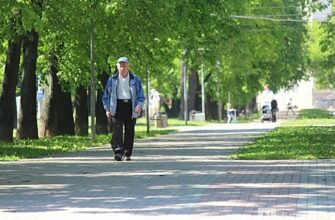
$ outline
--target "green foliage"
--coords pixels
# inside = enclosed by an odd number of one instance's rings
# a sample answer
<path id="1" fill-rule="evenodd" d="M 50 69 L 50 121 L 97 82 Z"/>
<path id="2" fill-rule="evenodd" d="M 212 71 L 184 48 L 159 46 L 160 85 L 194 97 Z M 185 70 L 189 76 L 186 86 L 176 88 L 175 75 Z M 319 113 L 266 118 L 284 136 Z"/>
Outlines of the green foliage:
<path id="1" fill-rule="evenodd" d="M 38 59 L 38 71 L 43 74 L 39 78 L 44 78 L 49 66 L 49 62 L 50 56 L 56 56 L 58 64 L 58 76 L 63 87 L 69 89 L 74 88 L 80 85 L 88 85 L 90 80 L 89 75 L 89 45 L 90 22 L 89 18 L 91 10 L 89 9 L 90 1 L 82 1 L 79 5 L 77 1 L 68 1 L 62 0 L 60 1 L 48 1 L 44 3 L 42 20 L 45 28 L 40 31 L 40 45 L 39 47 L 40 55 Z"/>
<path id="2" fill-rule="evenodd" d="M 124 1 L 119 1 L 119 8 L 112 7 L 114 13 L 110 19 L 114 20 L 111 27 L 112 31 L 109 32 L 113 38 L 114 42 L 110 51 L 112 54 L 113 65 L 117 57 L 122 55 L 127 56 L 130 58 L 132 69 L 144 79 L 147 70 L 150 70 L 153 79 L 159 79 L 161 76 L 167 74 L 162 72 L 162 69 L 173 66 L 173 61 L 178 51 L 173 40 L 173 29 L 175 26 L 176 22 L 174 14 L 174 1 L 166 1 L 162 0 L 154 1 L 137 1 L 128 0 Z"/>
<path id="3" fill-rule="evenodd" d="M 321 51 L 320 42 L 321 38 L 323 38 L 324 32 L 319 23 L 312 23 L 307 26 L 309 31 L 308 32 L 308 40 L 307 44 L 308 48 L 309 68 L 316 72 L 322 71 L 321 64 L 321 63 L 324 58 Z"/>
<path id="4" fill-rule="evenodd" d="M 0 84 L 1 86 L 2 85 L 4 73 L 5 67 L 5 56 L 2 52 L 1 47 L 2 49 L 1 43 L 0 46 Z M 2 87 L 0 86 L 0 94 L 2 90 Z"/>
<path id="5" fill-rule="evenodd" d="M 221 62 L 219 70 L 215 65 L 206 63 L 206 67 L 209 66 L 213 76 L 208 83 L 206 91 L 216 100 L 226 101 L 229 93 L 234 106 L 245 106 L 262 88 L 265 83 L 269 83 L 274 91 L 284 88 L 288 88 L 292 86 L 301 79 L 306 77 L 305 65 L 306 61 L 306 53 L 304 47 L 306 30 L 304 22 L 293 22 L 285 20 L 302 20 L 305 14 L 301 6 L 305 4 L 305 1 L 249 1 L 239 4 L 238 8 L 230 8 L 229 14 L 233 19 L 226 22 L 225 27 L 228 29 L 220 35 L 224 37 L 221 42 L 217 43 L 216 50 L 220 52 L 217 60 Z"/>
<path id="6" fill-rule="evenodd" d="M 175 0 L 150 0 L 142 1 L 126 0 L 102 1 L 80 0 L 56 0 L 44 1 L 41 8 L 37 7 L 38 0 L 32 1 L 24 0 L 20 1 L 4 0 L 0 4 L 2 15 L 0 19 L 0 39 L 2 43 L 13 34 L 13 25 L 20 34 L 35 28 L 39 34 L 38 78 L 43 79 L 48 69 L 50 55 L 57 57 L 60 82 L 67 88 L 72 90 L 79 85 L 89 85 L 91 81 L 90 76 L 90 39 L 91 17 L 93 21 L 94 27 L 95 64 L 96 76 L 103 71 L 109 73 L 114 70 L 115 62 L 118 56 L 129 56 L 131 63 L 131 69 L 141 77 L 145 83 L 146 71 L 150 71 L 151 86 L 167 97 L 179 99 L 180 81 L 180 59 L 186 59 L 189 69 L 200 70 L 200 65 L 204 63 L 205 76 L 210 75 L 205 88 L 209 100 L 226 102 L 229 92 L 234 106 L 245 106 L 256 96 L 264 83 L 270 83 L 273 90 L 291 87 L 299 80 L 306 77 L 306 27 L 304 22 L 295 22 L 286 20 L 302 20 L 306 13 L 307 0 L 251 0 L 220 1 L 216 0 L 189 0 L 185 1 Z M 324 72 L 320 72 L 319 77 L 324 77 L 324 81 L 333 82 L 331 72 L 334 66 L 332 62 L 333 29 L 332 22 L 322 29 L 325 36 L 321 38 L 324 54 L 314 66 L 325 64 Z M 0 48 L 0 53 L 5 53 L 5 49 Z"/>
<path id="7" fill-rule="evenodd" d="M 324 88 L 335 88 L 335 52 L 335 41 L 334 37 L 335 33 L 335 18 L 334 14 L 325 22 L 321 23 L 317 23 L 310 27 L 310 33 L 309 40 L 308 44 L 310 53 L 309 54 L 309 67 L 313 73 L 313 75 L 316 79 L 317 87 Z M 332 5 L 333 12 L 335 8 L 334 2 Z"/>

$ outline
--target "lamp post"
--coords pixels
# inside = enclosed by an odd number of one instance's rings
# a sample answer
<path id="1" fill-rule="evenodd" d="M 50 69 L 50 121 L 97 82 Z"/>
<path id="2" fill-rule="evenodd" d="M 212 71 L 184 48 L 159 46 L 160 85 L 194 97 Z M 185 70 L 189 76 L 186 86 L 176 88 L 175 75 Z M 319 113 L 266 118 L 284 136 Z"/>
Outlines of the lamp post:
<path id="1" fill-rule="evenodd" d="M 205 107 L 205 93 L 204 76 L 204 53 L 210 49 L 207 48 L 198 48 L 198 51 L 200 51 L 202 57 L 201 66 L 201 98 L 202 106 L 201 113 L 202 111 L 204 121 L 206 120 L 205 113 L 206 112 Z"/>
<path id="2" fill-rule="evenodd" d="M 91 65 L 90 63 L 91 75 L 91 95 L 90 99 L 91 103 L 91 129 L 92 141 L 95 141 L 96 132 L 95 119 L 95 111 L 96 93 L 95 84 L 94 65 L 94 29 L 93 10 L 93 4 L 92 7 L 90 21 L 90 59 Z"/>
<path id="3" fill-rule="evenodd" d="M 205 119 L 205 97 L 204 82 L 204 64 L 202 60 L 201 71 L 201 92 L 202 108 L 202 112 L 204 115 L 204 121 Z"/>
<path id="4" fill-rule="evenodd" d="M 221 97 L 221 85 L 220 68 L 220 61 L 218 60 L 217 59 L 216 64 L 218 80 L 217 96 L 218 100 L 218 110 L 219 122 L 221 122 L 222 118 L 222 111 L 223 105 Z"/>
<path id="5" fill-rule="evenodd" d="M 149 95 L 150 89 L 150 72 L 151 71 L 147 70 L 146 74 L 147 82 L 147 86 L 146 84 L 147 89 L 146 94 L 147 98 L 146 113 L 147 129 L 147 134 L 150 134 L 150 118 L 149 111 L 150 99 Z"/>
<path id="6" fill-rule="evenodd" d="M 182 62 L 182 68 L 183 84 L 183 92 L 184 108 L 184 118 L 186 126 L 187 124 L 187 120 L 188 122 L 187 117 L 188 105 L 187 98 L 188 100 L 187 93 L 187 77 L 186 62 L 184 59 Z"/>

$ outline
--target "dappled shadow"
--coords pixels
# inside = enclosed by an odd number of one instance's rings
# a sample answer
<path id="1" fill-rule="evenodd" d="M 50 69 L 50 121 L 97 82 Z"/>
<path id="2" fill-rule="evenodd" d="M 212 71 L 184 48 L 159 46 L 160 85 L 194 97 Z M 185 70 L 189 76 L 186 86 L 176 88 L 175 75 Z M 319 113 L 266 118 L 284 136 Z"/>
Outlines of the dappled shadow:
<path id="1" fill-rule="evenodd" d="M 0 163 L 0 211 L 7 212 L 23 212 L 70 211 L 76 213 L 128 213 L 136 216 L 179 215 L 217 216 L 239 214 L 258 215 L 260 210 L 268 208 L 275 209 L 277 213 L 288 213 L 293 216 L 298 216 L 310 211 L 330 212 L 335 210 L 335 199 L 332 195 L 335 189 L 334 182 L 334 161 L 329 160 L 319 161 L 239 161 L 229 160 L 227 156 L 268 129 L 207 130 L 177 133 L 147 140 L 140 140 L 136 142 L 133 162 L 114 162 L 112 152 L 108 147 L 104 147 L 47 158 L 17 162 Z"/>

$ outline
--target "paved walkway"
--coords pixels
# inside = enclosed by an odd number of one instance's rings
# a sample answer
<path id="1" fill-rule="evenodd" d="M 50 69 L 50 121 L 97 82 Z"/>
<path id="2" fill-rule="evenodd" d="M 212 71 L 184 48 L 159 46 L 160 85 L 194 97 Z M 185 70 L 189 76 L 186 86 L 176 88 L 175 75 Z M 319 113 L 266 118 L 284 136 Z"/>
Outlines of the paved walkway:
<path id="1" fill-rule="evenodd" d="M 302 161 L 240 161 L 230 160 L 228 156 L 238 148 L 250 142 L 256 137 L 274 128 L 276 123 L 253 123 L 251 124 L 226 124 L 206 126 L 156 138 L 136 141 L 133 161 L 115 162 L 108 146 L 47 158 L 23 160 L 18 162 L 0 162 L 0 220 L 81 219 L 133 219 L 249 219 L 335 219 L 335 207 L 334 160 Z"/>

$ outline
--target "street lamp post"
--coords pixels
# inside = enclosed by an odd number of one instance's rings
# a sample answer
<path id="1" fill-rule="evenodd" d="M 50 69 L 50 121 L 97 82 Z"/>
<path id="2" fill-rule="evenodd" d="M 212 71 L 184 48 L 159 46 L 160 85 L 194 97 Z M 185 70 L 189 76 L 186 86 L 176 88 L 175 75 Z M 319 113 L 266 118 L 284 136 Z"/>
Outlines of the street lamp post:
<path id="1" fill-rule="evenodd" d="M 182 67 L 183 83 L 183 90 L 184 94 L 183 92 L 184 106 L 184 116 L 185 124 L 187 125 L 188 118 L 187 117 L 188 106 L 187 97 L 188 99 L 187 94 L 187 77 L 186 62 L 184 59 L 182 62 Z"/>
<path id="2" fill-rule="evenodd" d="M 220 62 L 218 59 L 216 62 L 217 72 L 218 80 L 218 84 L 217 94 L 218 102 L 218 110 L 219 122 L 221 122 L 222 118 L 223 102 L 222 104 L 221 93 L 221 85 L 220 68 Z"/>
<path id="3" fill-rule="evenodd" d="M 201 111 L 203 115 L 203 119 L 205 122 L 206 118 L 205 113 L 206 113 L 205 104 L 205 93 L 204 76 L 204 56 L 205 52 L 209 50 L 208 48 L 198 48 L 198 51 L 200 51 L 202 57 L 201 68 L 201 97 L 202 107 Z"/>
<path id="4" fill-rule="evenodd" d="M 149 113 L 150 99 L 149 95 L 150 91 L 150 72 L 151 71 L 147 70 L 146 74 L 147 82 L 147 86 L 146 84 L 147 89 L 146 93 L 147 97 L 146 112 L 147 129 L 147 134 L 150 134 L 150 115 Z"/>
<path id="5" fill-rule="evenodd" d="M 205 119 L 205 96 L 204 81 L 204 64 L 202 61 L 201 76 L 201 91 L 202 107 L 202 112 L 204 115 L 204 121 Z"/>
<path id="6" fill-rule="evenodd" d="M 91 100 L 91 129 L 92 141 L 96 140 L 95 139 L 96 132 L 95 119 L 95 111 L 96 93 L 95 84 L 94 65 L 94 28 L 93 11 L 93 7 L 92 10 L 92 14 L 90 18 L 90 59 L 91 63 L 90 67 L 91 71 Z"/>

